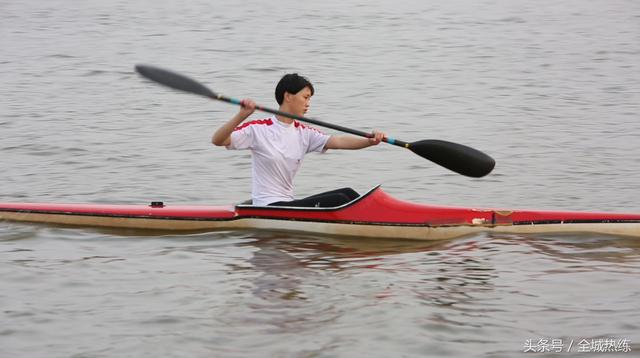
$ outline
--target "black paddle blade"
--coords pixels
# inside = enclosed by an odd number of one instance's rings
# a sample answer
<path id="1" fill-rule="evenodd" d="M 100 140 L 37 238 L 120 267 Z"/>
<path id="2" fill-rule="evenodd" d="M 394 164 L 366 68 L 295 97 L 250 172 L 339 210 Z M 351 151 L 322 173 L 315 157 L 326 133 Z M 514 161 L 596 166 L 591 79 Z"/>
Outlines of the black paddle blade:
<path id="1" fill-rule="evenodd" d="M 486 154 L 470 147 L 455 143 L 439 140 L 421 140 L 409 144 L 408 148 L 418 155 L 427 159 L 439 165 L 455 172 L 466 176 L 479 178 L 489 174 L 493 169 L 495 165 L 495 160 Z"/>
<path id="2" fill-rule="evenodd" d="M 206 87 L 198 82 L 190 78 L 180 74 L 153 66 L 143 65 L 136 65 L 135 70 L 141 75 L 146 78 L 171 88 L 211 98 L 215 98 L 216 94 Z"/>

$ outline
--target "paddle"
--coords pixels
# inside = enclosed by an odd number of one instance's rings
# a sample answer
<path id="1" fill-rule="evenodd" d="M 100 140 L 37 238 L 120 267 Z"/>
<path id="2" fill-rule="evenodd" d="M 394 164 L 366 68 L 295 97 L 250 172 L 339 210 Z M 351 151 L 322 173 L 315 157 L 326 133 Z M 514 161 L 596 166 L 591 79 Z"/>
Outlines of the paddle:
<path id="1" fill-rule="evenodd" d="M 409 143 L 388 137 L 382 139 L 387 143 L 406 148 L 418 155 L 448 169 L 460 174 L 472 177 L 482 177 L 490 173 L 495 165 L 495 161 L 489 156 L 484 153 L 470 147 L 459 144 L 441 140 L 422 140 Z M 135 68 L 138 73 L 146 78 L 171 88 L 234 104 L 241 105 L 240 100 L 215 93 L 208 88 L 196 81 L 180 74 L 153 66 L 143 65 L 136 65 Z M 359 136 L 370 138 L 372 134 L 333 124 L 256 105 L 256 109 L 266 112 L 306 122 Z"/>

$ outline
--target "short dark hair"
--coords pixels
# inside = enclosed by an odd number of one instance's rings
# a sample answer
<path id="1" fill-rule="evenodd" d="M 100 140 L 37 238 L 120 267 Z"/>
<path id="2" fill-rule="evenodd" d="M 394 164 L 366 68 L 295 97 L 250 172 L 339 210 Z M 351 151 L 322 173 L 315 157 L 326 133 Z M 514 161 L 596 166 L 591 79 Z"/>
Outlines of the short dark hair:
<path id="1" fill-rule="evenodd" d="M 275 90 L 275 94 L 276 100 L 280 106 L 284 100 L 284 96 L 285 92 L 293 94 L 297 93 L 306 87 L 309 87 L 311 91 L 311 95 L 315 94 L 314 93 L 314 88 L 310 81 L 306 78 L 295 73 L 293 73 L 284 75 L 278 83 Z"/>

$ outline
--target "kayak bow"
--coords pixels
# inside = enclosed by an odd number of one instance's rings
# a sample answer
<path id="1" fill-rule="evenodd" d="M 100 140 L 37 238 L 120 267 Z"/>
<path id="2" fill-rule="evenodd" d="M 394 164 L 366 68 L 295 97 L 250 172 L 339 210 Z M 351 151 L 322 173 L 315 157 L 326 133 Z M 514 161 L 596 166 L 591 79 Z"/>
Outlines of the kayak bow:
<path id="1" fill-rule="evenodd" d="M 340 207 L 328 208 L 305 208 L 240 205 L 214 206 L 177 206 L 154 203 L 147 205 L 46 204 L 42 203 L 0 203 L 0 220 L 35 222 L 98 227 L 115 227 L 141 229 L 198 231 L 248 229 L 305 232 L 309 233 L 399 239 L 431 240 L 452 238 L 484 232 L 523 234 L 542 233 L 597 233 L 640 237 L 640 214 L 484 209 L 417 204 L 393 198 L 377 186 L 362 196 Z"/>

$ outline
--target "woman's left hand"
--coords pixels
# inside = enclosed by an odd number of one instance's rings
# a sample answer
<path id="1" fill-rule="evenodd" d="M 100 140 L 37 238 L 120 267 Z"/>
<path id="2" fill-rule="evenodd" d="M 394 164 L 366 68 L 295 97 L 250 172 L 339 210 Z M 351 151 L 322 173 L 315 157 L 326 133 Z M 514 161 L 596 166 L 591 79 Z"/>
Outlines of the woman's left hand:
<path id="1" fill-rule="evenodd" d="M 378 145 L 382 140 L 385 136 L 385 134 L 376 130 L 375 129 L 372 133 L 373 136 L 369 138 L 369 141 L 370 145 Z"/>

